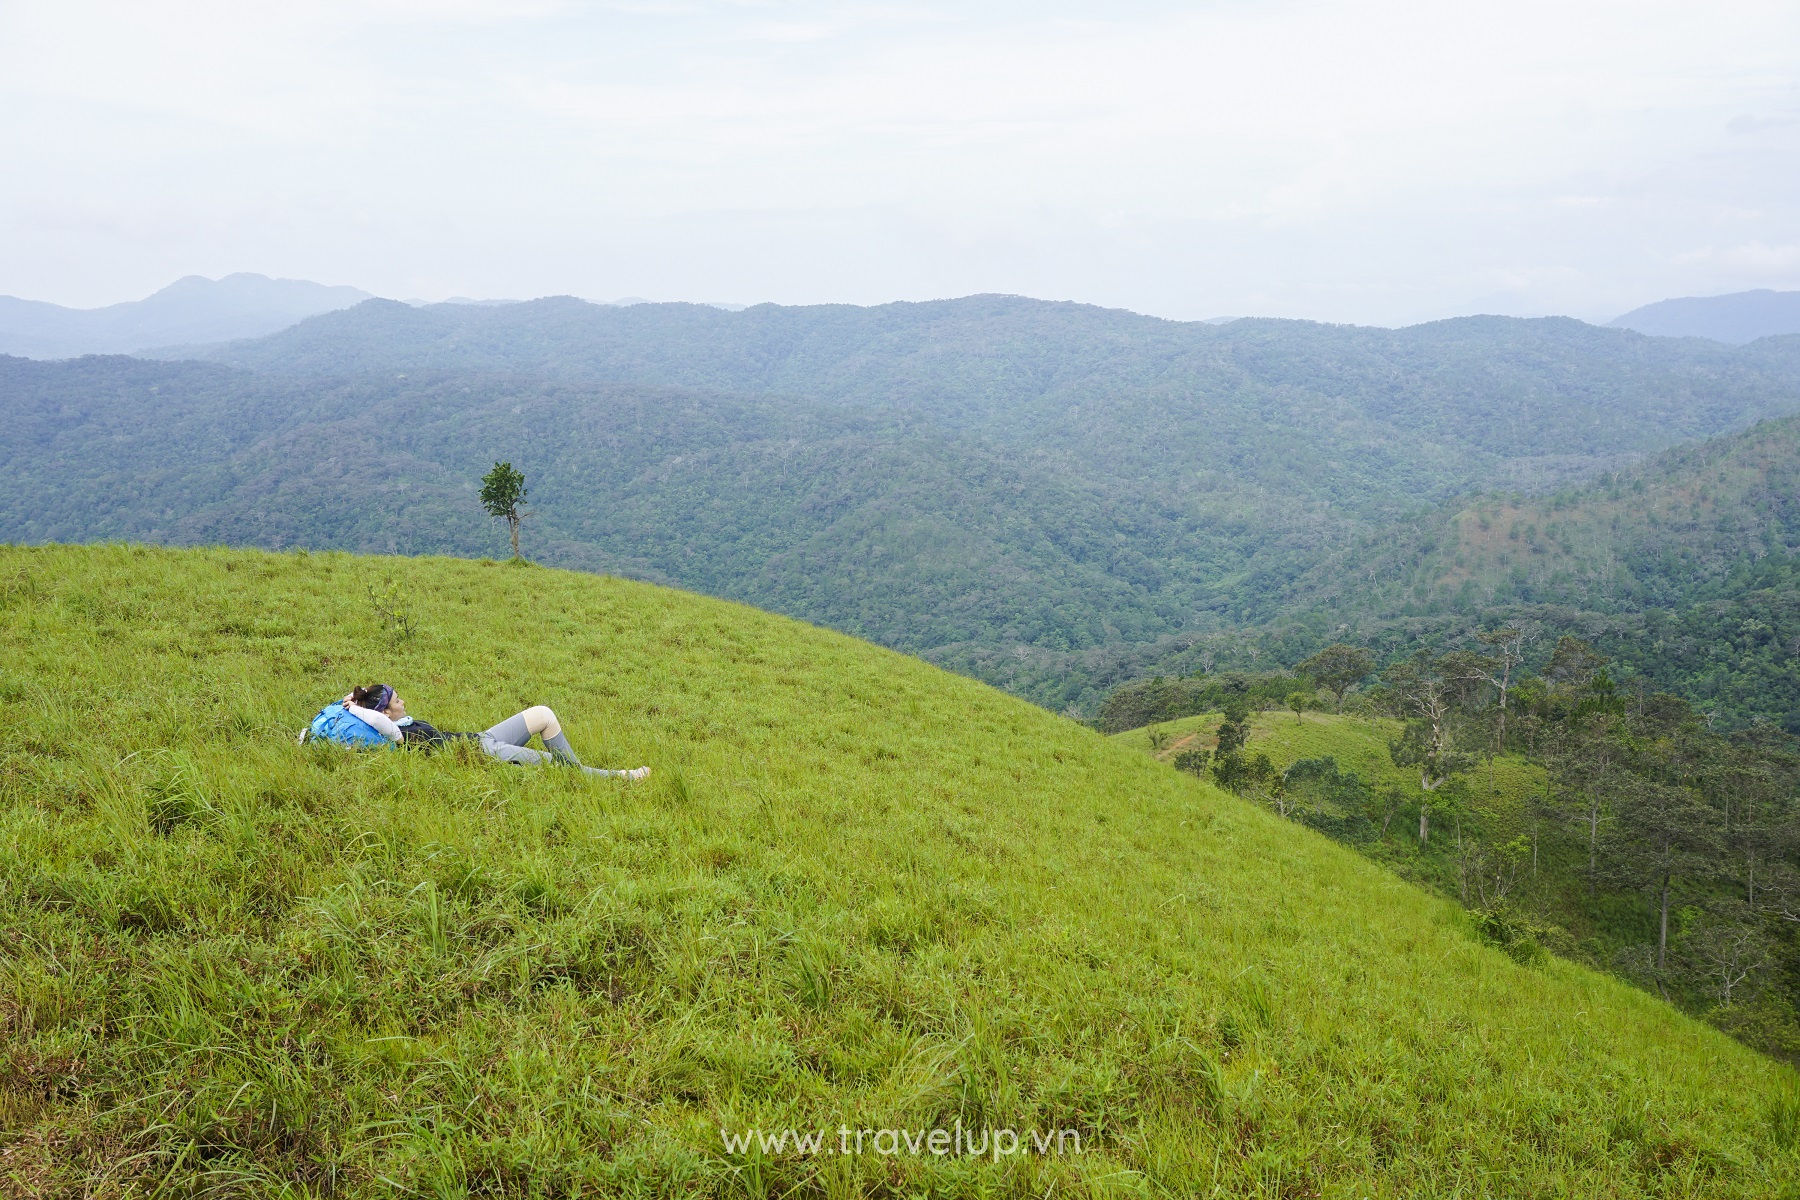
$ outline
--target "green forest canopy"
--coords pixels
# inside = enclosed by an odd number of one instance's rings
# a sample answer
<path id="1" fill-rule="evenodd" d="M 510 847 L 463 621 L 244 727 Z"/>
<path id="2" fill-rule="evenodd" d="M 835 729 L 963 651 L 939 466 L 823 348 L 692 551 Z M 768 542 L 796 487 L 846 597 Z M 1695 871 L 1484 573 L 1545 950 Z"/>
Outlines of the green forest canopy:
<path id="1" fill-rule="evenodd" d="M 1368 641 L 1461 629 L 1493 606 L 1554 606 L 1556 619 L 1633 629 L 1658 620 L 1698 638 L 1695 603 L 1737 605 L 1779 634 L 1784 616 L 1753 596 L 1782 594 L 1734 565 L 1687 572 L 1680 557 L 1703 539 L 1690 517 L 1613 531 L 1610 518 L 1502 516 L 1530 546 L 1450 549 L 1471 491 L 1511 488 L 1482 512 L 1548 493 L 1599 512 L 1574 483 L 1606 472 L 1655 489 L 1661 466 L 1630 468 L 1632 458 L 1800 408 L 1800 338 L 1735 348 L 1551 321 L 1474 318 L 1392 331 L 1253 320 L 1216 328 L 1003 296 L 927 304 L 726 311 L 680 304 L 607 308 L 565 299 L 491 309 L 370 302 L 258 341 L 204 351 L 219 364 L 101 359 L 0 365 L 0 536 L 19 541 L 119 538 L 480 555 L 499 549 L 470 489 L 495 458 L 517 462 L 533 480 L 534 554 L 543 561 L 677 584 L 819 621 L 981 676 L 1053 707 L 1093 711 L 1110 686 L 1137 673 L 1197 668 L 1226 634 L 1241 667 L 1293 662 L 1334 639 L 1339 624 Z M 1754 504 L 1779 488 L 1740 481 L 1701 500 L 1708 531 L 1731 519 L 1766 576 L 1786 527 Z M 1678 648 L 1643 669 L 1714 677 L 1717 688 L 1754 694 Z"/>

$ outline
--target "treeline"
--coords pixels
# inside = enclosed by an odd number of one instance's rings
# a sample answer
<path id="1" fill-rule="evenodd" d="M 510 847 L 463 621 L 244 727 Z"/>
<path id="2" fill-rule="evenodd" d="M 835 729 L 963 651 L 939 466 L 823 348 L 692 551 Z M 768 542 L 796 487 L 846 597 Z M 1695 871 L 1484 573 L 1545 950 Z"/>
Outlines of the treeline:
<path id="1" fill-rule="evenodd" d="M 1225 710 L 1259 711 L 1285 706 L 1299 711 L 1320 703 L 1319 691 L 1340 711 L 1351 689 L 1371 674 L 1377 664 L 1374 654 L 1366 648 L 1334 643 L 1299 663 L 1293 671 L 1197 673 L 1187 678 L 1154 677 L 1115 688 L 1102 705 L 1095 724 L 1102 732 L 1114 733 L 1192 715 Z"/>
<path id="2" fill-rule="evenodd" d="M 1255 673 L 1232 671 L 1217 675 L 1188 678 L 1155 677 L 1120 687 L 1111 693 L 1101 707 L 1095 724 L 1103 732 L 1111 734 L 1187 716 L 1223 710 L 1232 704 L 1259 711 L 1286 704 L 1286 697 L 1304 684 L 1290 672 Z"/>
<path id="3" fill-rule="evenodd" d="M 1511 627 L 1489 633 L 1479 647 L 1436 654 L 1424 651 L 1391 664 L 1364 694 L 1369 705 L 1404 722 L 1389 748 L 1393 763 L 1418 772 L 1418 790 L 1372 786 L 1331 759 L 1301 761 L 1282 773 L 1244 748 L 1244 699 L 1230 702 L 1213 751 L 1189 751 L 1177 763 L 1346 842 L 1457 897 L 1477 913 L 1480 929 L 1524 962 L 1548 949 L 1616 972 L 1766 1050 L 1800 1061 L 1800 755 L 1786 732 L 1766 722 L 1728 733 L 1709 728 L 1706 716 L 1680 697 L 1614 678 L 1606 656 L 1573 636 L 1558 638 L 1541 670 L 1527 668 L 1528 637 Z M 1519 803 L 1507 803 L 1491 784 L 1495 756 L 1517 754 L 1542 771 L 1543 787 Z"/>

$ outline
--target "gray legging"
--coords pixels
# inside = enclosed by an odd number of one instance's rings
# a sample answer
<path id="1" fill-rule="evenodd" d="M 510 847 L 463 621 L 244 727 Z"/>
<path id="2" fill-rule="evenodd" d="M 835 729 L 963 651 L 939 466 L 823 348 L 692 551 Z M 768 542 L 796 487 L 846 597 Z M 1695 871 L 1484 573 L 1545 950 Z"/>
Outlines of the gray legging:
<path id="1" fill-rule="evenodd" d="M 527 724 L 524 713 L 520 712 L 477 735 L 482 750 L 490 756 L 507 762 L 530 765 L 548 764 L 555 761 L 553 754 L 528 749 L 532 733 Z"/>
<path id="2" fill-rule="evenodd" d="M 485 753 L 499 760 L 524 765 L 550 764 L 560 762 L 580 769 L 590 776 L 642 779 L 649 774 L 647 766 L 631 770 L 613 770 L 584 766 L 580 761 L 549 709 L 540 706 L 516 714 L 477 735 L 478 743 Z M 533 732 L 529 718 L 536 715 L 546 752 L 534 751 L 527 746 Z"/>

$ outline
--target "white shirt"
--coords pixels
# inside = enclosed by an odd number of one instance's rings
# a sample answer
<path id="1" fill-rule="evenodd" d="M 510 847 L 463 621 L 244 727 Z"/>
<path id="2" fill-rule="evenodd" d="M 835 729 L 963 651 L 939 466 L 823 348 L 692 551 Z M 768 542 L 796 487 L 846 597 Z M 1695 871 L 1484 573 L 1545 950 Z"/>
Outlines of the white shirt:
<path id="1" fill-rule="evenodd" d="M 345 707 L 348 712 L 375 730 L 391 742 L 398 743 L 403 739 L 398 725 L 382 712 L 357 706 L 346 700 Z"/>

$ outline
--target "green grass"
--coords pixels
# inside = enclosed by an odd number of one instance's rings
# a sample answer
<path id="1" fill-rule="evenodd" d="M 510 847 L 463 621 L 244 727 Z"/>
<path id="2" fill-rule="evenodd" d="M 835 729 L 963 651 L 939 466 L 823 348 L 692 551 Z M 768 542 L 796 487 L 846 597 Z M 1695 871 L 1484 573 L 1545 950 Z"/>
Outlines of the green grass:
<path id="1" fill-rule="evenodd" d="M 1397 788 L 1415 803 L 1422 794 L 1416 767 L 1395 766 L 1387 744 L 1400 737 L 1401 721 L 1367 716 L 1340 716 L 1331 712 L 1302 712 L 1297 721 L 1292 712 L 1273 711 L 1249 713 L 1249 750 L 1266 754 L 1277 770 L 1285 770 L 1302 759 L 1332 757 L 1340 770 L 1352 770 L 1375 788 Z M 1523 823 L 1526 798 L 1545 793 L 1544 771 L 1512 753 L 1480 760 L 1464 776 L 1471 789 L 1472 801 L 1485 820 L 1508 829 Z M 1166 763 L 1188 748 L 1212 748 L 1223 712 L 1206 712 L 1113 735 L 1112 739 Z M 1149 750 L 1152 731 L 1166 737 L 1162 750 Z"/>
<path id="2" fill-rule="evenodd" d="M 1545 925 L 1558 952 L 1592 965 L 1604 964 L 1621 945 L 1641 938 L 1636 905 L 1621 914 L 1614 905 L 1591 901 L 1578 877 L 1587 849 L 1571 832 L 1533 817 L 1530 799 L 1544 796 L 1549 786 L 1542 769 L 1514 753 L 1476 761 L 1462 776 L 1470 787 L 1466 818 L 1470 832 L 1495 845 L 1523 835 L 1534 840 L 1548 869 L 1521 880 L 1509 901 Z M 1394 766 L 1388 745 L 1403 732 L 1400 720 L 1307 711 L 1298 719 L 1289 711 L 1252 712 L 1249 719 L 1248 750 L 1267 754 L 1277 769 L 1284 771 L 1300 759 L 1329 757 L 1380 791 L 1396 791 L 1401 795 L 1385 837 L 1357 844 L 1360 853 L 1443 895 L 1475 899 L 1462 893 L 1454 820 L 1438 816 L 1429 848 L 1421 850 L 1417 838 L 1418 803 L 1423 794 L 1417 769 Z M 1212 748 L 1222 714 L 1210 712 L 1112 735 L 1112 740 L 1166 762 L 1188 748 Z M 1163 747 L 1152 752 L 1152 733 L 1163 734 Z"/>
<path id="3" fill-rule="evenodd" d="M 1473 909 L 1502 911 L 1507 922 L 1524 920 L 1530 949 L 1515 947 L 1523 955 L 1549 950 L 1566 959 L 1603 970 L 1617 966 L 1620 952 L 1655 939 L 1657 913 L 1652 896 L 1604 885 L 1596 896 L 1588 886 L 1589 848 L 1578 827 L 1547 815 L 1539 803 L 1550 789 L 1543 768 L 1514 753 L 1475 761 L 1462 778 L 1469 784 L 1466 800 L 1453 814 L 1437 804 L 1429 846 L 1421 847 L 1417 834 L 1421 787 L 1416 769 L 1395 767 L 1387 746 L 1402 733 L 1402 723 L 1393 719 L 1320 713 L 1262 712 L 1249 715 L 1248 750 L 1265 754 L 1283 772 L 1301 759 L 1330 758 L 1374 787 L 1370 808 L 1302 790 L 1288 795 L 1289 818 L 1329 833 L 1400 876 Z M 1676 1003 L 1758 1048 L 1790 1062 L 1800 1061 L 1794 1027 L 1780 1004 L 1721 1007 L 1707 994 L 1676 991 Z M 1112 740 L 1167 763 L 1190 748 L 1212 749 L 1222 713 L 1187 717 L 1113 735 Z M 1511 843 L 1520 859 L 1496 899 L 1492 852 Z M 1249 792 L 1252 798 L 1272 810 L 1278 807 L 1273 797 Z M 1361 815 L 1368 825 L 1344 820 Z"/>
<path id="4" fill-rule="evenodd" d="M 104 547 L 0 550 L 0 1188 L 14 1195 L 751 1195 L 1768 1196 L 1796 1177 L 1793 1073 L 1611 979 L 1558 960 L 1527 970 L 1473 937 L 1464 914 L 1353 853 L 1070 722 L 928 665 L 796 622 L 643 584 L 470 562 Z M 324 703 L 373 678 L 397 683 L 415 713 L 446 728 L 479 728 L 531 701 L 552 704 L 588 761 L 655 768 L 636 786 L 462 758 L 296 746 L 293 733 Z M 719 1129 L 950 1127 L 1081 1130 L 1086 1152 L 989 1158 L 727 1153 Z M 367 588 L 391 576 L 418 633 L 398 642 L 369 608 Z"/>
<path id="5" fill-rule="evenodd" d="M 1375 787 L 1396 787 L 1415 800 L 1421 793 L 1418 769 L 1394 766 L 1388 743 L 1399 738 L 1403 727 L 1401 721 L 1309 711 L 1297 717 L 1290 711 L 1268 711 L 1249 714 L 1249 751 L 1266 753 L 1281 771 L 1304 758 L 1334 757 L 1342 770 L 1352 770 Z M 1477 798 L 1497 814 L 1516 813 L 1530 794 L 1542 794 L 1545 786 L 1542 771 L 1512 754 L 1477 763 L 1465 775 Z M 1186 748 L 1213 748 L 1215 732 L 1224 714 L 1215 712 L 1164 722 L 1113 735 L 1113 741 L 1150 754 L 1152 732 L 1164 734 L 1168 741 L 1154 756 L 1165 763 Z"/>

